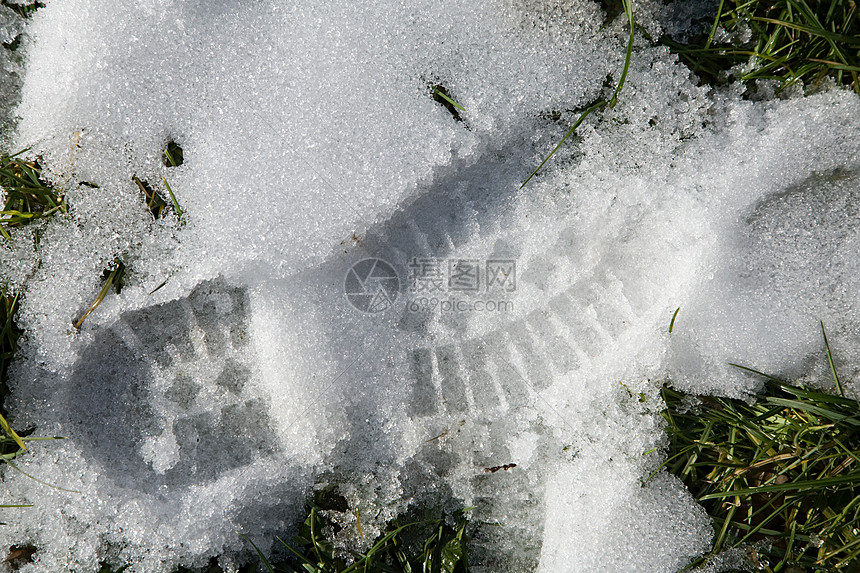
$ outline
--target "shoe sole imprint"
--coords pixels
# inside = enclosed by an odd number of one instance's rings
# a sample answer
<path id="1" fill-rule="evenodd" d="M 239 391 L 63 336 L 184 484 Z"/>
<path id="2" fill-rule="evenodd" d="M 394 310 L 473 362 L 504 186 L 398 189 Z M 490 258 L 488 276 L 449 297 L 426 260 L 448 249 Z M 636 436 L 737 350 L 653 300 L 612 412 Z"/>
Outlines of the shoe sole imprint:
<path id="1" fill-rule="evenodd" d="M 502 564 L 522 570 L 534 570 L 540 557 L 546 473 L 541 461 L 495 472 L 483 469 L 516 462 L 510 443 L 523 435 L 534 441 L 534 459 L 553 460 L 561 456 L 562 445 L 540 418 L 558 416 L 538 394 L 565 377 L 588 376 L 588 370 L 613 358 L 612 347 L 649 327 L 659 306 L 649 285 L 660 280 L 643 269 L 610 264 L 611 253 L 586 261 L 577 248 L 589 244 L 574 224 L 559 224 L 553 256 L 519 256 L 518 268 L 553 268 L 581 278 L 566 287 L 547 287 L 541 300 L 520 301 L 529 311 L 487 320 L 487 334 L 469 337 L 461 334 L 482 318 L 456 317 L 448 323 L 430 315 L 389 309 L 381 319 L 359 317 L 344 299 L 343 278 L 350 265 L 341 254 L 288 280 L 285 299 L 298 309 L 296 319 L 309 323 L 318 313 L 331 319 L 312 326 L 322 332 L 327 348 L 312 344 L 295 352 L 320 358 L 319 370 L 339 374 L 320 393 L 337 392 L 357 405 L 341 415 L 350 436 L 329 457 L 332 465 L 355 470 L 388 466 L 405 471 L 384 428 L 386 420 L 370 414 L 375 394 L 401 393 L 404 412 L 428 437 L 400 479 L 407 494 L 414 485 L 447 480 L 454 494 L 476 509 L 475 518 L 503 526 L 481 528 L 476 535 L 474 565 L 480 570 L 497 570 Z M 245 291 L 218 279 L 199 284 L 186 298 L 123 314 L 115 325 L 97 333 L 76 364 L 68 396 L 73 435 L 88 447 L 110 478 L 147 492 L 206 483 L 261 456 L 280 454 L 264 399 L 248 389 L 255 358 L 248 348 L 248 300 Z M 411 256 L 453 257 L 497 237 L 496 248 L 518 255 L 503 243 L 510 238 L 502 227 L 520 169 L 510 153 L 507 158 L 461 170 L 439 182 L 366 236 L 359 250 L 403 267 Z M 359 360 L 367 348 L 385 352 L 385 361 Z M 626 292 L 627 280 L 644 287 L 633 298 Z M 458 451 L 446 447 L 448 435 L 458 433 Z M 374 452 L 369 458 L 357 460 L 354 452 Z M 531 278 L 545 283 L 549 276 Z"/>
<path id="2" fill-rule="evenodd" d="M 467 505 L 476 505 L 475 519 L 503 525 L 479 530 L 470 564 L 481 570 L 535 570 L 540 555 L 545 506 L 543 491 L 549 464 L 561 457 L 566 446 L 585 443 L 582 436 L 570 436 L 564 444 L 541 420 L 558 418 L 555 408 L 540 395 L 561 379 L 590 378 L 589 370 L 627 358 L 612 351 L 619 342 L 628 345 L 663 319 L 659 270 L 614 261 L 612 251 L 587 259 L 577 246 L 588 247 L 588 239 L 571 223 L 560 223 L 548 256 L 518 253 L 504 229 L 505 205 L 514 199 L 502 189 L 516 189 L 514 159 L 464 169 L 437 183 L 422 196 L 363 237 L 355 252 L 335 255 L 325 264 L 301 274 L 297 280 L 316 287 L 311 295 L 301 294 L 290 300 L 296 317 L 326 312 L 334 318 L 310 339 L 329 341 L 325 355 L 338 357 L 326 364 L 331 386 L 321 386 L 321 391 L 355 396 L 355 404 L 391 400 L 386 394 L 400 390 L 404 413 L 428 440 L 413 457 L 421 475 L 401 475 L 405 490 L 418 499 L 422 492 L 409 489 L 408 480 L 424 485 L 435 480 L 452 482 L 452 491 Z M 516 300 L 518 311 L 509 317 L 434 316 L 409 311 L 401 299 L 383 313 L 362 316 L 344 300 L 344 276 L 353 262 L 372 256 L 393 264 L 400 271 L 402 296 L 409 295 L 403 281 L 411 257 L 472 258 L 480 243 L 496 250 L 485 255 L 517 257 L 517 269 L 556 268 L 553 276 L 523 278 L 553 285 L 566 273 L 578 277 L 572 284 L 547 287 L 541 300 Z M 351 428 L 344 452 L 360 452 L 392 438 L 384 431 L 370 431 L 361 407 L 346 408 L 363 414 L 346 418 Z M 518 461 L 510 444 L 521 438 L 534 441 L 533 458 L 543 461 L 505 470 L 484 470 Z M 481 335 L 465 335 L 483 324 L 487 328 Z M 457 451 L 446 445 L 456 433 Z M 396 464 L 393 456 L 382 460 L 379 465 Z"/>

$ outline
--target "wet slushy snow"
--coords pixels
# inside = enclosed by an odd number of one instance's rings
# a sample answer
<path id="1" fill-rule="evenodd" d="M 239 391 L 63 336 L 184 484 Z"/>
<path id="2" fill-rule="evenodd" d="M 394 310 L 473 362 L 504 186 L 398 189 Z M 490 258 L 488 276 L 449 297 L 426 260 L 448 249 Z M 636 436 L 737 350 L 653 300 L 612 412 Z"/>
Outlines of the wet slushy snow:
<path id="1" fill-rule="evenodd" d="M 860 191 L 860 99 L 837 88 L 812 96 L 749 102 L 734 88 L 702 88 L 669 51 L 639 39 L 619 105 L 587 121 L 538 177 L 518 187 L 621 68 L 627 31 L 623 17 L 603 27 L 602 9 L 591 1 L 364 2 L 334 7 L 325 2 L 51 0 L 28 23 L 22 43 L 27 55 L 14 146 L 31 146 L 67 199 L 70 215 L 53 217 L 34 246 L 32 227 L 21 228 L 0 251 L 1 278 L 25 292 L 17 322 L 27 331 L 7 402 L 15 426 L 69 439 L 40 444 L 19 461 L 24 471 L 72 492 L 44 486 L 7 469 L 0 489 L 4 503 L 33 503 L 27 510 L 4 510 L 0 545 L 36 545 L 34 571 L 97 571 L 99 562 L 131 563 L 129 571 L 154 572 L 207 564 L 217 554 L 227 570 L 249 555 L 242 531 L 268 552 L 275 535 L 290 538 L 312 488 L 336 481 L 368 537 L 412 506 L 475 507 L 472 519 L 499 526 L 479 526 L 470 561 L 476 571 L 676 571 L 709 547 L 713 531 L 707 516 L 676 478 L 664 473 L 643 484 L 665 457 L 658 388 L 667 379 L 683 390 L 743 397 L 758 383 L 726 365 L 732 361 L 795 379 L 823 373 L 820 319 L 846 371 L 858 363 L 857 195 Z M 132 175 L 158 187 L 166 177 L 186 215 L 152 219 Z M 72 326 L 100 291 L 102 271 L 117 257 L 126 265 L 126 283 L 76 330 Z M 641 4 L 649 34 L 683 28 L 689 12 Z M 168 140 L 182 145 L 184 164 L 167 169 L 160 156 Z M 438 85 L 464 108 L 459 120 L 430 96 Z M 355 524 L 345 523 L 340 543 L 362 545 Z M 680 306 L 672 335 L 667 324 Z"/>

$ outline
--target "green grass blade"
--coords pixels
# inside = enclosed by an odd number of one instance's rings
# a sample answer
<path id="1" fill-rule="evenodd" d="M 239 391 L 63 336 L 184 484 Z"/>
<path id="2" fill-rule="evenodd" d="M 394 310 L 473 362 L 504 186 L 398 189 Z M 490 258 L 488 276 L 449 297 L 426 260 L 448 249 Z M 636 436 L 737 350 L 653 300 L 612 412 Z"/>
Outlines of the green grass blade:
<path id="1" fill-rule="evenodd" d="M 844 392 L 837 373 L 833 360 L 830 348 L 824 327 L 823 321 L 820 322 L 822 335 L 824 339 L 827 359 L 835 385 L 840 395 L 844 397 Z"/>
<path id="2" fill-rule="evenodd" d="M 21 450 L 26 451 L 27 447 L 26 446 L 19 435 L 13 430 L 4 417 L 0 413 L 0 426 L 15 442 Z"/>
<path id="3" fill-rule="evenodd" d="M 860 472 L 854 472 L 846 475 L 819 479 L 768 485 L 764 486 L 748 488 L 743 488 L 722 492 L 716 492 L 702 496 L 699 500 L 718 499 L 723 499 L 727 497 L 741 496 L 775 492 L 792 491 L 817 490 L 821 490 L 829 486 L 837 486 L 849 484 L 860 486 Z"/>
<path id="4" fill-rule="evenodd" d="M 274 569 L 271 564 L 262 552 L 251 539 L 247 536 L 239 532 L 236 533 L 239 535 L 251 544 L 263 564 L 270 573 L 276 573 Z"/>
<path id="5" fill-rule="evenodd" d="M 600 100 L 588 108 L 584 111 L 568 131 L 559 143 L 555 146 L 551 152 L 541 163 L 528 177 L 521 185 L 519 189 L 521 189 L 536 175 L 565 142 L 575 131 L 587 117 L 591 113 L 607 105 L 606 100 Z"/>
<path id="6" fill-rule="evenodd" d="M 631 60 L 635 33 L 635 26 L 632 8 L 632 0 L 622 0 L 625 13 L 628 19 L 630 29 L 624 64 L 619 82 L 608 104 L 609 109 L 614 108 L 617 102 L 617 98 L 623 88 L 628 73 Z"/>
<path id="7" fill-rule="evenodd" d="M 104 285 L 98 294 L 95 300 L 74 325 L 75 329 L 80 329 L 85 319 L 99 306 L 106 296 L 110 289 L 116 276 L 119 274 L 121 267 L 117 266 L 109 275 Z"/>
<path id="8" fill-rule="evenodd" d="M 39 483 L 57 490 L 66 492 L 71 493 L 81 493 L 80 491 L 76 490 L 69 489 L 54 485 L 39 479 L 26 472 L 21 469 L 15 464 L 8 459 L 3 458 L 3 461 L 8 465 L 25 476 Z"/>
<path id="9" fill-rule="evenodd" d="M 668 331 L 670 335 L 672 333 L 676 318 L 680 310 L 680 307 L 678 307 L 673 314 L 672 318 L 671 318 L 669 327 Z"/>
<path id="10" fill-rule="evenodd" d="M 842 414 L 831 409 L 821 406 L 798 400 L 793 400 L 775 397 L 767 397 L 767 403 L 795 409 L 821 416 L 833 421 L 845 423 L 855 427 L 860 427 L 860 419 L 854 416 Z"/>
<path id="11" fill-rule="evenodd" d="M 463 107 L 451 98 L 441 90 L 435 87 L 434 93 L 445 100 L 452 105 L 462 111 L 467 111 Z"/>
<path id="12" fill-rule="evenodd" d="M 819 36 L 833 42 L 848 44 L 854 46 L 860 46 L 860 38 L 852 36 L 831 32 L 821 28 L 798 23 L 762 17 L 757 17 L 753 19 L 760 22 L 769 23 L 807 33 L 815 36 Z"/>
<path id="13" fill-rule="evenodd" d="M 167 178 L 162 178 L 164 184 L 168 192 L 168 193 L 178 217 L 182 220 L 183 212 L 171 188 L 166 179 Z"/>
<path id="14" fill-rule="evenodd" d="M 720 0 L 720 1 L 715 18 L 704 47 L 705 51 L 709 49 L 713 41 L 713 39 L 719 27 L 720 21 L 722 17 L 723 12 L 724 0 Z"/>

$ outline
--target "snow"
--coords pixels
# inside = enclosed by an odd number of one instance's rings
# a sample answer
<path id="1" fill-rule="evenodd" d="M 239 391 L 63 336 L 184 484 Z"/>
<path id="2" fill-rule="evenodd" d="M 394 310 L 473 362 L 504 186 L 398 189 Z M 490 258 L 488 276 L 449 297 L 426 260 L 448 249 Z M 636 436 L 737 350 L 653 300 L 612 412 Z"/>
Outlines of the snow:
<path id="1" fill-rule="evenodd" d="M 333 8 L 328 3 L 53 0 L 26 25 L 27 60 L 15 144 L 33 147 L 53 181 L 65 191 L 70 215 L 54 217 L 42 230 L 37 248 L 25 227 L 0 252 L 4 280 L 25 292 L 18 322 L 27 332 L 7 403 L 16 426 L 69 439 L 41 444 L 20 460 L 21 468 L 63 491 L 6 471 L 0 497 L 35 507 L 4 515 L 3 544 L 35 544 L 37 562 L 21 570 L 97 570 L 99 561 L 131 563 L 129 571 L 154 572 L 204 565 L 216 554 L 227 571 L 250 554 L 239 530 L 268 551 L 275 534 L 289 539 L 312 489 L 337 480 L 369 533 L 415 504 L 434 503 L 450 509 L 474 505 L 473 519 L 501 525 L 480 527 L 473 562 L 476 571 L 675 571 L 708 549 L 713 530 L 703 511 L 675 478 L 655 471 L 666 455 L 657 388 L 666 379 L 686 390 L 744 397 L 757 383 L 726 364 L 732 361 L 785 376 L 814 378 L 823 369 L 819 319 L 847 367 L 857 363 L 856 205 L 860 168 L 857 95 L 836 89 L 805 98 L 748 102 L 733 88 L 702 88 L 670 52 L 639 39 L 618 106 L 588 120 L 538 177 L 518 188 L 610 76 L 617 82 L 627 30 L 622 17 L 605 27 L 597 4 L 498 0 L 400 3 L 383 0 Z M 166 178 L 186 215 L 152 219 L 132 175 L 161 190 Z M 117 257 L 127 266 L 126 283 L 76 330 L 72 325 L 98 294 L 102 271 Z M 366 313 L 346 276 L 392 285 L 392 268 L 399 282 Z M 439 84 L 464 108 L 458 122 L 431 95 Z M 171 139 L 184 149 L 182 166 L 164 167 L 159 153 Z M 673 29 L 669 10 L 642 3 L 655 25 Z M 442 271 L 437 291 L 425 270 Z M 446 283 L 451 262 L 461 282 Z M 343 542 L 363 543 L 346 527 Z M 667 324 L 680 306 L 672 335 Z"/>
<path id="2" fill-rule="evenodd" d="M 9 44 L 23 31 L 24 25 L 23 19 L 12 9 L 4 5 L 0 5 L 0 43 Z"/>

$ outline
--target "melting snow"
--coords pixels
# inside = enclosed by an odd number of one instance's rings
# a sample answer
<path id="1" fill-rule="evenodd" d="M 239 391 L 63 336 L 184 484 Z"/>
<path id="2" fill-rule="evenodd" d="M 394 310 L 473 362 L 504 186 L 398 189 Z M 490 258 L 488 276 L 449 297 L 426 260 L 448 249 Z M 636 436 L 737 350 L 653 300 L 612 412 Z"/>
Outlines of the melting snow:
<path id="1" fill-rule="evenodd" d="M 617 82 L 626 34 L 623 18 L 607 25 L 596 3 L 513 0 L 366 2 L 333 8 L 329 3 L 53 0 L 28 23 L 23 42 L 27 57 L 15 145 L 31 146 L 66 197 L 71 213 L 51 219 L 34 249 L 31 229 L 21 229 L 2 250 L 3 280 L 26 288 L 18 323 L 28 331 L 8 402 L 15 425 L 70 439 L 41 445 L 19 461 L 26 472 L 76 493 L 45 487 L 7 470 L 1 490 L 5 503 L 34 503 L 30 509 L 4 513 L 3 545 L 31 543 L 39 548 L 30 570 L 96 571 L 99 560 L 131 562 L 130 571 L 169 571 L 178 564 L 202 566 L 215 554 L 227 570 L 249 553 L 237 529 L 261 543 L 290 534 L 314 485 L 337 480 L 370 532 L 419 501 L 454 509 L 475 504 L 474 518 L 501 526 L 480 528 L 473 560 L 476 571 L 676 571 L 709 546 L 713 528 L 702 510 L 676 479 L 663 473 L 641 486 L 664 454 L 657 388 L 667 378 L 686 390 L 739 396 L 755 390 L 756 381 L 725 366 L 734 361 L 789 377 L 812 377 L 822 368 L 818 321 L 824 320 L 845 366 L 859 363 L 856 256 L 860 100 L 839 89 L 800 99 L 747 102 L 732 88 L 702 88 L 669 51 L 638 40 L 626 85 L 616 107 L 588 120 L 540 176 L 518 189 L 582 109 L 597 97 L 608 75 Z M 186 215 L 152 219 L 131 176 L 158 187 L 166 177 Z M 101 271 L 117 257 L 127 265 L 125 288 L 105 300 L 77 332 L 72 325 L 99 292 Z M 464 108 L 460 122 L 430 96 L 438 85 Z M 184 149 L 184 164 L 167 169 L 159 156 L 170 139 Z M 672 28 L 666 10 L 644 4 L 652 26 Z M 666 327 L 680 305 L 673 334 Z"/>

